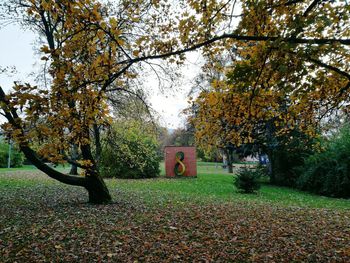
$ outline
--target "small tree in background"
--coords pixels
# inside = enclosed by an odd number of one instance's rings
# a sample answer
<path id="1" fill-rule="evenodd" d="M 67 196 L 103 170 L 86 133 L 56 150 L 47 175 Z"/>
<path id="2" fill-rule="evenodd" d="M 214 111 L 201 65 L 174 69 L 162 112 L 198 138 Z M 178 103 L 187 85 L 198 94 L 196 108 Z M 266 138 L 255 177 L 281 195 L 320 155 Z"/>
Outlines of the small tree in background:
<path id="1" fill-rule="evenodd" d="M 253 193 L 260 189 L 260 184 L 258 180 L 260 176 L 260 173 L 256 170 L 249 169 L 245 167 L 241 168 L 237 175 L 235 179 L 234 184 L 236 188 L 245 193 Z"/>
<path id="2" fill-rule="evenodd" d="M 0 168 L 4 168 L 8 166 L 9 146 L 9 145 L 2 140 L 0 138 Z M 17 146 L 16 148 L 12 148 L 11 153 L 11 164 L 10 162 L 11 167 L 21 167 L 23 164 L 24 159 L 24 155 L 20 152 L 18 151 Z"/>

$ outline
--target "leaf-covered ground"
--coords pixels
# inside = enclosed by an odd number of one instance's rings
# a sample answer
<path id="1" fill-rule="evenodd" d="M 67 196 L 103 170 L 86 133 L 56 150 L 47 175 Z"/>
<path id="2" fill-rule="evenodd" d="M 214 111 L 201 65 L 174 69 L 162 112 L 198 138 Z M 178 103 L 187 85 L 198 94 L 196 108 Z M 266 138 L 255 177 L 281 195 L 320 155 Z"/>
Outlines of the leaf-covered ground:
<path id="1" fill-rule="evenodd" d="M 169 192 L 160 194 L 156 190 L 154 196 L 145 195 L 143 191 L 128 191 L 114 182 L 108 182 L 114 200 L 113 204 L 97 206 L 86 204 L 86 192 L 82 189 L 63 185 L 47 179 L 38 173 L 20 171 L 13 174 L 0 174 L 0 262 L 172 262 L 289 262 L 293 261 L 314 262 L 350 262 L 350 209 L 330 209 L 280 205 L 276 203 L 261 203 L 247 200 L 191 202 L 192 195 L 185 196 L 181 199 Z"/>

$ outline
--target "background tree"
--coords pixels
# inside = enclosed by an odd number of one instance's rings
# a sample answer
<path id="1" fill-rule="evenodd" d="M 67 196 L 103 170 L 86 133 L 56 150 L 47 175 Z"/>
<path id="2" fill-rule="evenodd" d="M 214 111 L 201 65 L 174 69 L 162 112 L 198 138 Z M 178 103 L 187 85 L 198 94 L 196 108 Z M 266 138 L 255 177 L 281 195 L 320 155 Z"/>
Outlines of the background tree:
<path id="1" fill-rule="evenodd" d="M 226 67 L 213 65 L 224 74 L 225 79 L 219 78 L 211 82 L 211 89 L 201 92 L 196 101 L 198 110 L 195 119 L 198 140 L 204 144 L 221 147 L 230 143 L 236 146 L 253 143 L 268 153 L 273 165 L 275 165 L 274 150 L 282 145 L 292 145 L 297 133 L 298 143 L 316 136 L 319 129 L 320 121 L 330 115 L 334 110 L 347 104 L 350 80 L 348 72 L 349 50 L 345 42 L 330 45 L 301 44 L 276 40 L 274 41 L 239 43 L 230 42 L 231 47 L 228 51 L 235 60 Z M 296 39 L 300 37 L 311 39 L 321 35 L 333 38 L 344 38 L 349 37 L 349 29 L 341 25 L 349 23 L 349 6 L 344 3 L 338 5 L 329 1 L 300 1 L 282 2 L 270 5 L 264 1 L 247 1 L 242 5 L 243 16 L 238 26 L 237 33 L 259 36 L 283 35 Z M 272 182 L 277 179 L 272 172 Z"/>
<path id="2" fill-rule="evenodd" d="M 303 166 L 299 167 L 298 171 L 300 175 L 297 179 L 297 187 L 301 189 L 323 195 L 334 197 L 348 198 L 350 195 L 350 169 L 349 162 L 350 140 L 350 133 L 349 124 L 338 127 L 338 131 L 320 140 L 322 151 L 312 154 L 307 157 Z"/>
<path id="3" fill-rule="evenodd" d="M 190 126 L 189 126 L 182 128 L 178 128 L 173 131 L 172 132 L 169 136 L 170 137 L 168 142 L 169 144 L 167 145 L 182 146 L 194 146 L 194 133 Z"/>
<path id="4" fill-rule="evenodd" d="M 21 167 L 23 164 L 24 158 L 23 154 L 19 151 L 17 147 L 13 147 L 13 145 L 9 146 L 9 143 L 4 141 L 0 135 L 0 167 L 3 168 L 7 168 L 9 163 L 9 153 L 10 155 L 10 167 Z M 11 153 L 8 152 L 12 151 L 11 152 Z"/>

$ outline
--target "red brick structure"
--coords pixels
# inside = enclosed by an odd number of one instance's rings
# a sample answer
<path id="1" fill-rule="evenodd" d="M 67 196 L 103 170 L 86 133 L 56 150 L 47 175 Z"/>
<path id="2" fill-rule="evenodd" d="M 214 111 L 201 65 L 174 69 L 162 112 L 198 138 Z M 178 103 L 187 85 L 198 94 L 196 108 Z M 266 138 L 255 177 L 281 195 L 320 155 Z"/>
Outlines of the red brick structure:
<path id="1" fill-rule="evenodd" d="M 175 156 L 177 152 L 183 152 L 184 154 L 184 160 L 182 161 L 185 166 L 186 167 L 185 172 L 182 176 L 187 177 L 195 177 L 197 176 L 196 155 L 196 148 L 194 147 L 176 146 L 167 146 L 164 148 L 165 156 L 165 164 L 166 176 L 169 177 L 175 177 L 175 174 L 174 169 L 177 162 Z"/>

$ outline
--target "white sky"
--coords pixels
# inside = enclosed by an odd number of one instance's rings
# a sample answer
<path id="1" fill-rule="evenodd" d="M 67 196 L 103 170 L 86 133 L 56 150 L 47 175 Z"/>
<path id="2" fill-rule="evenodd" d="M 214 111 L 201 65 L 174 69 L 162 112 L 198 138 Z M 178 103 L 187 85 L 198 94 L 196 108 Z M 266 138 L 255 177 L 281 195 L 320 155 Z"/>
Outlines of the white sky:
<path id="1" fill-rule="evenodd" d="M 22 30 L 18 25 L 9 25 L 0 29 L 0 67 L 12 66 L 16 67 L 17 72 L 11 76 L 0 74 L 0 86 L 6 91 L 10 89 L 14 81 L 20 81 L 33 83 L 33 78 L 29 76 L 35 69 L 35 64 L 38 60 L 34 52 L 35 35 L 31 32 Z M 200 72 L 200 56 L 198 52 L 194 52 L 187 55 L 187 60 L 181 72 L 183 76 L 175 90 L 166 92 L 164 95 L 158 89 L 158 83 L 155 76 L 149 77 L 149 81 L 147 81 L 146 88 L 152 90 L 149 100 L 152 106 L 161 116 L 163 125 L 169 128 L 175 128 L 183 126 L 184 122 L 184 117 L 179 115 L 183 109 L 187 107 L 187 95 L 192 85 L 193 78 Z M 0 119 L 0 124 L 4 120 Z"/>
<path id="2" fill-rule="evenodd" d="M 18 80 L 25 81 L 29 81 L 28 77 L 29 73 L 33 70 L 33 66 L 35 62 L 33 49 L 32 48 L 32 44 L 35 38 L 32 32 L 20 30 L 19 26 L 14 25 L 10 25 L 0 29 L 0 67 L 12 66 L 16 66 L 18 73 L 12 76 L 8 76 L 0 74 L 0 84 L 6 92 L 12 85 L 13 81 Z"/>
<path id="3" fill-rule="evenodd" d="M 188 94 L 193 84 L 194 79 L 201 70 L 201 64 L 202 58 L 199 52 L 192 52 L 187 54 L 186 61 L 185 65 L 182 66 L 181 73 L 182 76 L 172 89 L 167 91 L 163 95 L 157 88 L 153 88 L 152 96 L 149 98 L 153 108 L 162 116 L 163 121 L 163 125 L 169 128 L 175 128 L 184 126 L 185 120 L 183 114 L 181 114 L 181 111 L 188 107 Z M 151 77 L 150 80 L 150 85 L 147 85 L 148 88 L 152 89 L 150 86 L 156 87 L 158 83 L 156 79 Z"/>

